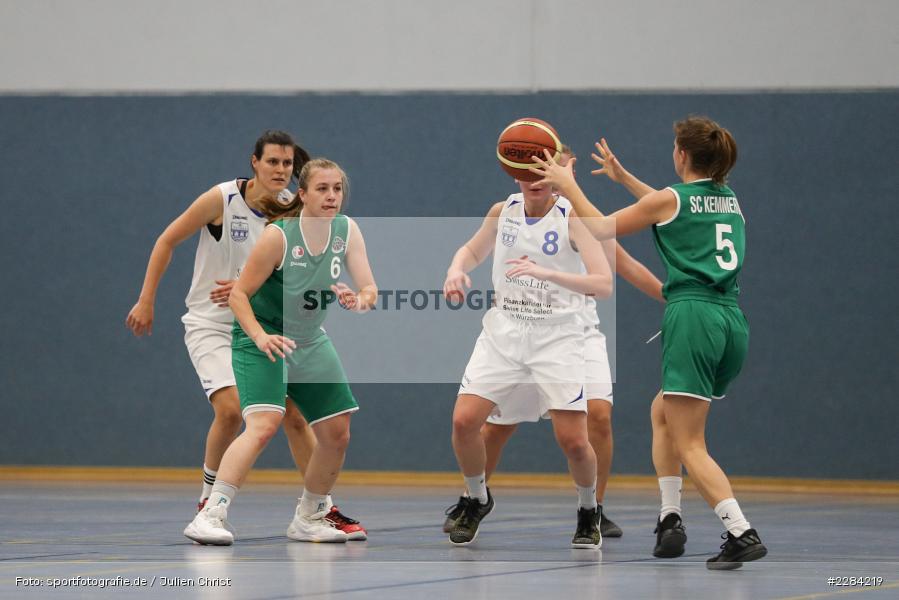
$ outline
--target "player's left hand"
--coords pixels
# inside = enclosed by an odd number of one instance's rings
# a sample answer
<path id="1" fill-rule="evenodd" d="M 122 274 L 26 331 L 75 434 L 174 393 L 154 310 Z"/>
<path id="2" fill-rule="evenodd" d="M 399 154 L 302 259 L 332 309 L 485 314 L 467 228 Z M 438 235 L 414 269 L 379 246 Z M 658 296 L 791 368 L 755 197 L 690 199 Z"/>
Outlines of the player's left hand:
<path id="1" fill-rule="evenodd" d="M 547 185 L 555 187 L 558 189 L 566 182 L 572 182 L 575 180 L 574 171 L 574 166 L 577 158 L 573 157 L 563 166 L 556 162 L 548 150 L 544 149 L 545 160 L 536 155 L 531 157 L 535 165 L 529 168 L 529 171 L 542 177 L 542 179 L 531 184 L 531 189 L 539 189 Z"/>
<path id="2" fill-rule="evenodd" d="M 220 307 L 228 307 L 228 302 L 230 294 L 236 280 L 215 280 L 215 283 L 221 287 L 214 288 L 210 293 L 209 298 L 214 304 Z"/>
<path id="3" fill-rule="evenodd" d="M 540 267 L 526 256 L 520 258 L 507 260 L 505 264 L 514 265 L 505 274 L 507 277 L 514 278 L 524 275 L 545 281 L 549 277 L 550 270 L 544 267 Z"/>
<path id="4" fill-rule="evenodd" d="M 342 282 L 330 286 L 330 288 L 337 296 L 337 300 L 343 308 L 357 312 L 366 312 L 370 308 L 360 301 L 358 295 L 349 286 Z"/>

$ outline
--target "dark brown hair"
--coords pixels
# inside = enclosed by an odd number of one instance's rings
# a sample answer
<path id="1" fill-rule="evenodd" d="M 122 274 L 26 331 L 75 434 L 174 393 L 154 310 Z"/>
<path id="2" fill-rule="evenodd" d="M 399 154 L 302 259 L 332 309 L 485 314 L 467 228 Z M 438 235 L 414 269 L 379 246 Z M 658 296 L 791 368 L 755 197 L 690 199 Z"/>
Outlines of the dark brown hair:
<path id="1" fill-rule="evenodd" d="M 737 145 L 729 131 L 707 117 L 691 115 L 685 119 L 675 122 L 673 127 L 678 148 L 685 151 L 690 158 L 690 168 L 697 173 L 706 175 L 722 186 L 726 182 L 727 176 L 737 160 Z"/>

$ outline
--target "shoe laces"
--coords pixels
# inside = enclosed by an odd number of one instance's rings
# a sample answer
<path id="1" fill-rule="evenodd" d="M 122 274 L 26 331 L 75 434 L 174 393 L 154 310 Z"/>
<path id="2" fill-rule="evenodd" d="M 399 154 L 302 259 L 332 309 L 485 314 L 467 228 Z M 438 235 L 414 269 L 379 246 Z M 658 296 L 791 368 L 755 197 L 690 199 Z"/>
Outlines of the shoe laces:
<path id="1" fill-rule="evenodd" d="M 463 513 L 466 507 L 471 501 L 469 497 L 465 496 L 460 496 L 459 500 L 457 503 L 450 506 L 445 510 L 445 515 L 448 516 L 457 511 Z"/>
<path id="2" fill-rule="evenodd" d="M 326 517 L 326 520 L 330 521 L 336 524 L 343 525 L 355 525 L 359 524 L 359 521 L 348 517 L 344 515 L 338 510 L 337 506 L 333 506 L 330 511 Z"/>
<path id="3" fill-rule="evenodd" d="M 590 532 L 594 525 L 596 513 L 588 509 L 581 509 L 578 511 L 577 526 L 577 530 L 578 534 Z"/>
<path id="4" fill-rule="evenodd" d="M 477 517 L 481 503 L 469 497 L 466 502 L 459 522 L 465 522 L 474 521 Z"/>
<path id="5" fill-rule="evenodd" d="M 737 538 L 728 531 L 726 531 L 719 536 L 725 541 L 718 547 L 723 550 L 732 543 L 737 543 Z"/>

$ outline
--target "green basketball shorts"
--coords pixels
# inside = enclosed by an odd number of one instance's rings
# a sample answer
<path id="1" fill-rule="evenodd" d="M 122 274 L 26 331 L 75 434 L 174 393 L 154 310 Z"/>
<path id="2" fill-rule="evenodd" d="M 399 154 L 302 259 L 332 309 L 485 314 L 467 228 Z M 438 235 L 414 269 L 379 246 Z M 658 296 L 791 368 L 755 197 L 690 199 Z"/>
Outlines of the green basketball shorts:
<path id="1" fill-rule="evenodd" d="M 709 401 L 723 398 L 729 385 L 740 372 L 748 349 L 749 331 L 748 322 L 739 307 L 698 300 L 678 300 L 667 305 L 662 325 L 662 386 L 664 394 L 675 394 L 694 397 Z"/>
<path id="2" fill-rule="evenodd" d="M 278 358 L 274 363 L 254 345 L 242 345 L 232 348 L 232 363 L 240 399 L 242 413 L 244 417 L 252 412 L 285 410 L 285 397 L 290 397 L 310 425 L 337 415 L 358 410 L 358 405 L 351 392 L 344 370 L 330 338 L 323 333 L 314 339 L 300 343 L 285 359 Z"/>

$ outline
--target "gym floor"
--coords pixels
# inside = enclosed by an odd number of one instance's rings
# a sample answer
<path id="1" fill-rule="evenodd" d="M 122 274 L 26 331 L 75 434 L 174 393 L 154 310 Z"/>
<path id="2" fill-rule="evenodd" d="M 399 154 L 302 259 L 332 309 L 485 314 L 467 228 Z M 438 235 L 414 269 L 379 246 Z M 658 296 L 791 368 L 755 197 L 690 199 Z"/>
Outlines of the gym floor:
<path id="1" fill-rule="evenodd" d="M 228 515 L 238 537 L 233 547 L 206 547 L 193 544 L 180 533 L 195 513 L 194 484 L 121 484 L 3 481 L 0 493 L 0 598 L 205 597 L 220 599 L 341 598 L 564 598 L 568 597 L 681 599 L 685 598 L 806 599 L 861 594 L 860 598 L 899 598 L 899 498 L 890 496 L 737 493 L 743 509 L 769 550 L 769 557 L 728 572 L 708 572 L 703 562 L 718 551 L 722 527 L 694 491 L 685 489 L 684 515 L 688 538 L 686 555 L 669 561 L 651 557 L 658 500 L 655 490 L 610 490 L 605 501 L 606 514 L 623 528 L 624 537 L 604 540 L 600 551 L 571 550 L 576 500 L 573 490 L 495 488 L 496 510 L 484 520 L 477 540 L 470 547 L 452 548 L 441 528 L 445 508 L 456 501 L 459 490 L 446 487 L 339 486 L 333 496 L 344 513 L 360 520 L 369 531 L 369 541 L 340 544 L 309 544 L 289 541 L 284 534 L 293 512 L 299 487 L 248 483 Z M 146 579 L 141 587 L 123 587 L 115 578 Z"/>

